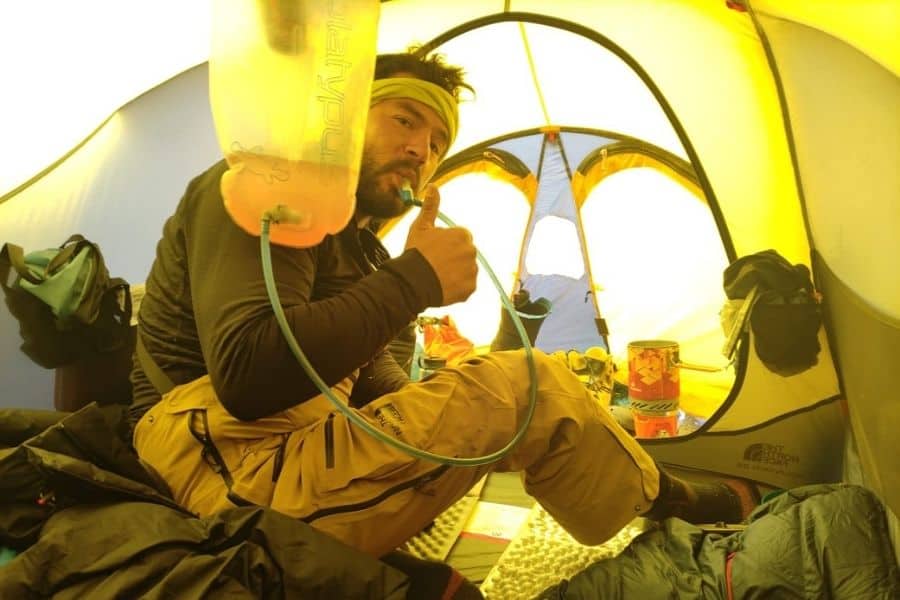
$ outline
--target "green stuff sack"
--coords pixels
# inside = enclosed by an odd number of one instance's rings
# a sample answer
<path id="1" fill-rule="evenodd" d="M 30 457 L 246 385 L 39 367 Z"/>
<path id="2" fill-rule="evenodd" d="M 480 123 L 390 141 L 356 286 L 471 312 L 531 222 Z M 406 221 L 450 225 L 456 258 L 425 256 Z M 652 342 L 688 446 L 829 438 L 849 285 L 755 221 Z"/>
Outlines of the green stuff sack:
<path id="1" fill-rule="evenodd" d="M 128 283 L 118 277 L 111 279 L 99 248 L 96 244 L 77 234 L 72 236 L 59 247 L 26 253 L 17 244 L 5 243 L 0 251 L 0 280 L 10 312 L 19 321 L 23 352 L 44 368 L 54 368 L 72 363 L 89 355 L 113 351 L 122 347 L 128 340 L 131 314 L 131 303 Z"/>

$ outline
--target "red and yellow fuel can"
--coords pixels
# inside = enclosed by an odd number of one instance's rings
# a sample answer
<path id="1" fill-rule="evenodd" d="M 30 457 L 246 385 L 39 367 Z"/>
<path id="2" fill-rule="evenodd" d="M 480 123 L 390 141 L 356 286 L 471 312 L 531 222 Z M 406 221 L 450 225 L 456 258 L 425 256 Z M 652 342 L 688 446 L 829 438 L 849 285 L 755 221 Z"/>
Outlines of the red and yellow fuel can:
<path id="1" fill-rule="evenodd" d="M 680 374 L 679 343 L 668 340 L 636 340 L 628 344 L 628 393 L 635 426 L 635 435 L 640 438 L 673 436 L 677 434 L 678 413 L 680 394 Z"/>

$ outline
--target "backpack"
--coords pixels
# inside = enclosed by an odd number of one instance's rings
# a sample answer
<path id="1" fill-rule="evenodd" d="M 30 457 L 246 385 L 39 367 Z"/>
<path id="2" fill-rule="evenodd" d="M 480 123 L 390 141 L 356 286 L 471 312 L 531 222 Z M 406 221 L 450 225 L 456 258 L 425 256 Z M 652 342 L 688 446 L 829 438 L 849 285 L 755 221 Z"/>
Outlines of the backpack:
<path id="1" fill-rule="evenodd" d="M 74 363 L 88 355 L 111 352 L 122 348 L 130 339 L 131 300 L 128 283 L 120 278 L 111 278 L 98 245 L 77 234 L 71 236 L 59 247 L 35 251 L 27 254 L 17 244 L 5 243 L 0 251 L 0 282 L 9 311 L 19 322 L 23 353 L 44 368 L 54 368 Z"/>

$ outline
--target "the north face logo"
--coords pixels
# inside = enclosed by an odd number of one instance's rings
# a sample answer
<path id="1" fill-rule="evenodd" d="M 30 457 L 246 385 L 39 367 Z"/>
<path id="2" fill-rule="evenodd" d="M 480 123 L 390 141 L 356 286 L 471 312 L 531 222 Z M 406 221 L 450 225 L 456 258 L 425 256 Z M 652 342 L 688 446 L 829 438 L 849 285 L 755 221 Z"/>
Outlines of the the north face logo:
<path id="1" fill-rule="evenodd" d="M 763 443 L 758 443 L 749 445 L 745 450 L 743 456 L 745 461 L 770 464 L 785 465 L 799 463 L 800 461 L 799 456 L 790 454 L 784 451 L 784 445 L 779 445 Z"/>
<path id="2" fill-rule="evenodd" d="M 399 438 L 403 437 L 402 425 L 405 424 L 405 420 L 401 413 L 396 408 L 393 404 L 389 403 L 381 407 L 377 408 L 374 412 L 375 419 L 381 428 L 391 431 L 395 437 Z"/>

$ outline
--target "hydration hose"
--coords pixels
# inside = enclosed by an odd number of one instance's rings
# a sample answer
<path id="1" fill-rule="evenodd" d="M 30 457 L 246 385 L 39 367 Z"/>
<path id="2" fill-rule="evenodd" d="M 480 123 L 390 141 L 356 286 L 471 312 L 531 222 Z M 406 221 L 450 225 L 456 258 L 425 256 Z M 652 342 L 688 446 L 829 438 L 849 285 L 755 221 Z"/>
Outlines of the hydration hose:
<path id="1" fill-rule="evenodd" d="M 502 303 L 510 315 L 523 344 L 528 363 L 530 379 L 529 402 L 525 418 L 515 435 L 503 448 L 484 456 L 464 458 L 445 456 L 416 448 L 384 433 L 360 416 L 357 411 L 338 400 L 332 391 L 319 376 L 301 349 L 286 319 L 275 284 L 270 252 L 269 231 L 271 222 L 278 222 L 278 209 L 263 215 L 260 236 L 263 273 L 267 292 L 278 324 L 291 350 L 310 378 L 333 406 L 351 422 L 375 438 L 415 458 L 453 466 L 478 466 L 496 462 L 508 454 L 520 441 L 530 425 L 536 406 L 537 378 L 532 349 L 528 336 L 510 299 L 506 296 L 498 279 L 480 252 L 476 249 L 477 259 L 489 275 L 499 293 Z M 414 198 L 411 190 L 407 184 L 400 192 L 407 206 L 422 206 L 422 202 Z M 457 226 L 439 211 L 438 216 L 449 227 Z"/>

